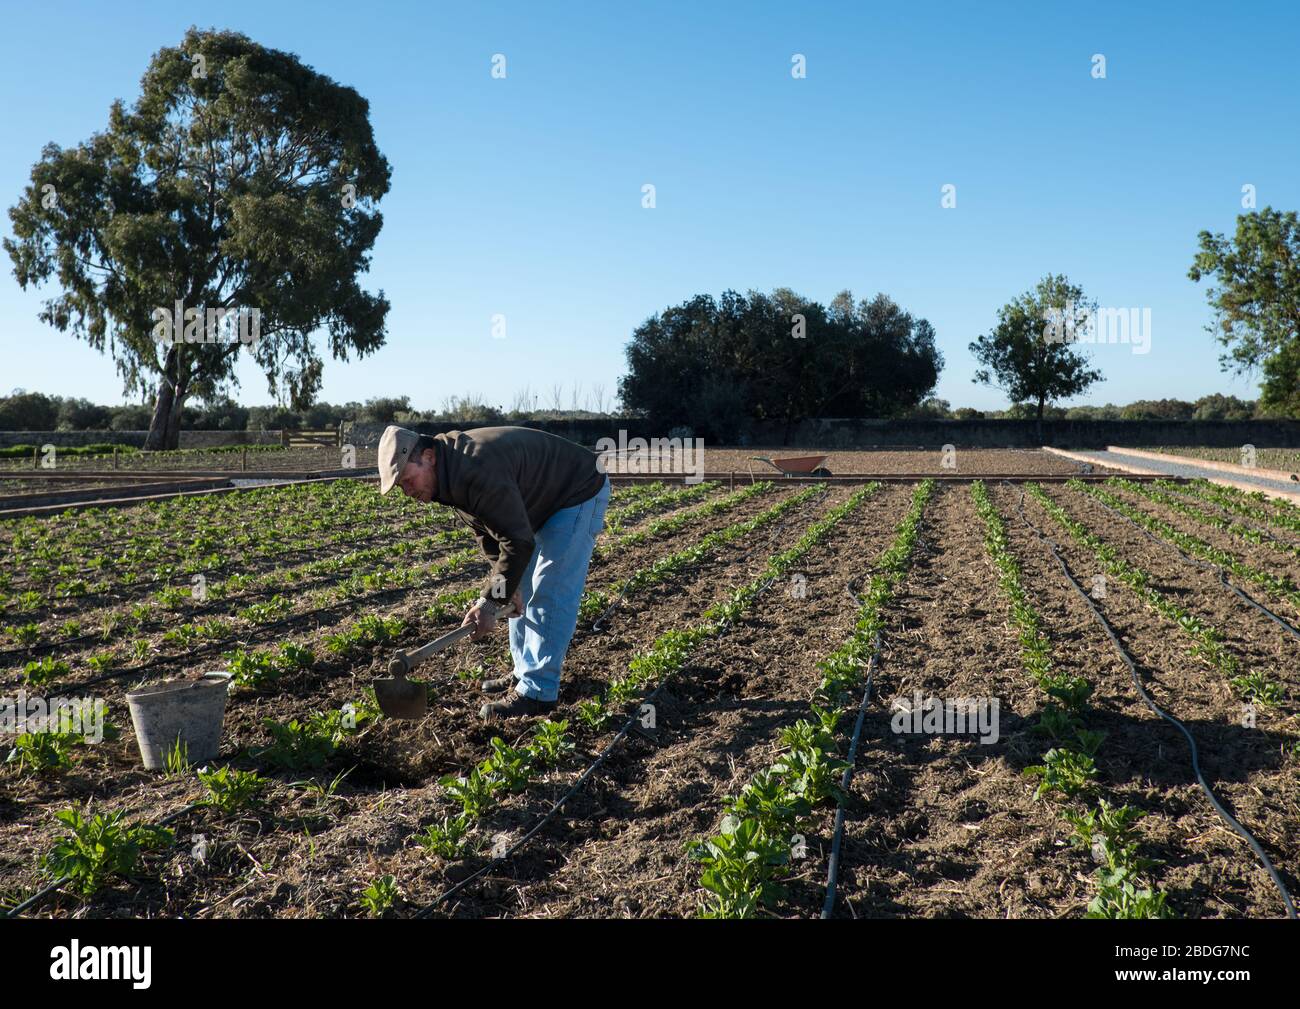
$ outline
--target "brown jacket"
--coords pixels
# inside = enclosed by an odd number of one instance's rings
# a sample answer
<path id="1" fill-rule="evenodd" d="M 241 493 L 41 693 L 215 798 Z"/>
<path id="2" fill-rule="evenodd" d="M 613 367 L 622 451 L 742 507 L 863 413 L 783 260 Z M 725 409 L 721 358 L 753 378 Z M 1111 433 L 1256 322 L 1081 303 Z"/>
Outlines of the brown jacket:
<path id="1" fill-rule="evenodd" d="M 494 567 L 482 593 L 484 597 L 505 606 L 518 587 L 535 548 L 534 535 L 556 511 L 585 502 L 599 491 L 607 477 L 597 469 L 597 455 L 579 445 L 543 431 L 517 427 L 487 427 L 436 435 L 437 489 L 434 500 L 451 506 L 466 520 Z"/>

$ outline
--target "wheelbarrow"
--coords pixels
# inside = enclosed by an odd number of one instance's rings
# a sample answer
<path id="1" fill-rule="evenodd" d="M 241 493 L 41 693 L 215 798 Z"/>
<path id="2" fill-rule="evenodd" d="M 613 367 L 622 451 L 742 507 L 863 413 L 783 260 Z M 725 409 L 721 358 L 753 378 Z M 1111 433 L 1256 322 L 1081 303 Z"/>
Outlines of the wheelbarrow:
<path id="1" fill-rule="evenodd" d="M 803 476 L 826 477 L 833 475 L 823 464 L 829 458 L 828 454 L 793 457 L 773 458 L 762 456 L 752 456 L 751 460 L 764 463 L 774 468 L 783 476 Z M 750 471 L 751 479 L 753 476 L 752 465 Z"/>

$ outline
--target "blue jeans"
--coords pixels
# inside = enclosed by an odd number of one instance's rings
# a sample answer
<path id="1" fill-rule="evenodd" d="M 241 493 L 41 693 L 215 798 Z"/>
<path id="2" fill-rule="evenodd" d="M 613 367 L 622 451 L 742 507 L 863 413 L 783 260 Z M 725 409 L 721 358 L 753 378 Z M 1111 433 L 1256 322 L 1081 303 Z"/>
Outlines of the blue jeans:
<path id="1" fill-rule="evenodd" d="M 517 692 L 526 697 L 546 701 L 558 700 L 561 667 L 576 625 L 590 560 L 598 536 L 603 527 L 610 491 L 608 478 L 598 493 L 586 502 L 556 512 L 535 534 L 535 550 L 519 586 L 527 618 L 540 627 L 540 634 L 517 619 L 510 620 L 509 635 Z"/>

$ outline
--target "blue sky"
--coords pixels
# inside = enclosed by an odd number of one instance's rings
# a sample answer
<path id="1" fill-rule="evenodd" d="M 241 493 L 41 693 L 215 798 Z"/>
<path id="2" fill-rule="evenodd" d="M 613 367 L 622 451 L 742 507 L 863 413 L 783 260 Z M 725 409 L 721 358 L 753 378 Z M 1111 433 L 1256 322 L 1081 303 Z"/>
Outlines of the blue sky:
<path id="1" fill-rule="evenodd" d="M 506 406 L 525 385 L 547 402 L 555 385 L 613 395 L 630 331 L 647 317 L 694 294 L 785 286 L 824 302 L 846 287 L 862 298 L 882 291 L 935 326 L 947 363 L 937 393 L 955 406 L 1004 407 L 1002 393 L 972 384 L 968 343 L 995 322 L 997 308 L 1048 272 L 1065 273 L 1104 306 L 1151 308 L 1151 353 L 1116 344 L 1091 350 L 1107 380 L 1081 400 L 1094 403 L 1222 392 L 1254 397 L 1257 383 L 1220 372 L 1203 287 L 1186 279 L 1199 230 L 1233 231 L 1244 184 L 1255 185 L 1259 208 L 1300 206 L 1300 133 L 1294 128 L 1296 5 L 987 3 L 974 4 L 704 3 L 60 3 L 39 4 L 6 4 L 0 64 L 0 203 L 13 205 L 44 142 L 74 145 L 105 126 L 112 99 L 134 100 L 149 57 L 193 25 L 239 30 L 356 89 L 369 100 L 378 144 L 394 170 L 367 288 L 382 288 L 392 303 L 387 346 L 364 361 L 327 364 L 322 397 L 334 402 L 405 393 L 422 409 L 467 392 Z M 16 387 L 120 403 L 122 387 L 110 360 L 36 320 L 45 291 L 21 291 L 6 255 L 0 264 L 0 395 Z M 259 371 L 241 368 L 243 402 L 271 402 Z M 507 78 L 490 77 L 494 53 L 506 55 Z M 506 339 L 492 339 L 490 318 L 506 316 Z M 794 53 L 806 56 L 807 78 L 791 78 Z M 641 186 L 655 185 L 657 207 L 642 209 Z M 957 207 L 941 207 L 943 185 L 956 185 Z M 1106 56 L 1106 79 L 1090 75 L 1096 53 Z"/>

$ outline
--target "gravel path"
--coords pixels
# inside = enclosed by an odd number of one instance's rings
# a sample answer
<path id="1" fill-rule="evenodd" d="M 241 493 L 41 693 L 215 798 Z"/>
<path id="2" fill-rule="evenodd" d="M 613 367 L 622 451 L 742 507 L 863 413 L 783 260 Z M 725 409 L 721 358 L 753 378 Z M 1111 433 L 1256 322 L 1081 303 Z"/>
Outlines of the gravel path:
<path id="1" fill-rule="evenodd" d="M 1159 472 L 1171 476 L 1192 479 L 1201 478 L 1211 480 L 1228 479 L 1258 487 L 1262 490 L 1278 491 L 1293 495 L 1300 493 L 1300 483 L 1237 472 L 1230 473 L 1193 463 L 1175 463 L 1114 451 L 1075 450 L 1075 454 L 1093 459 L 1100 465 L 1122 465 Z"/>

